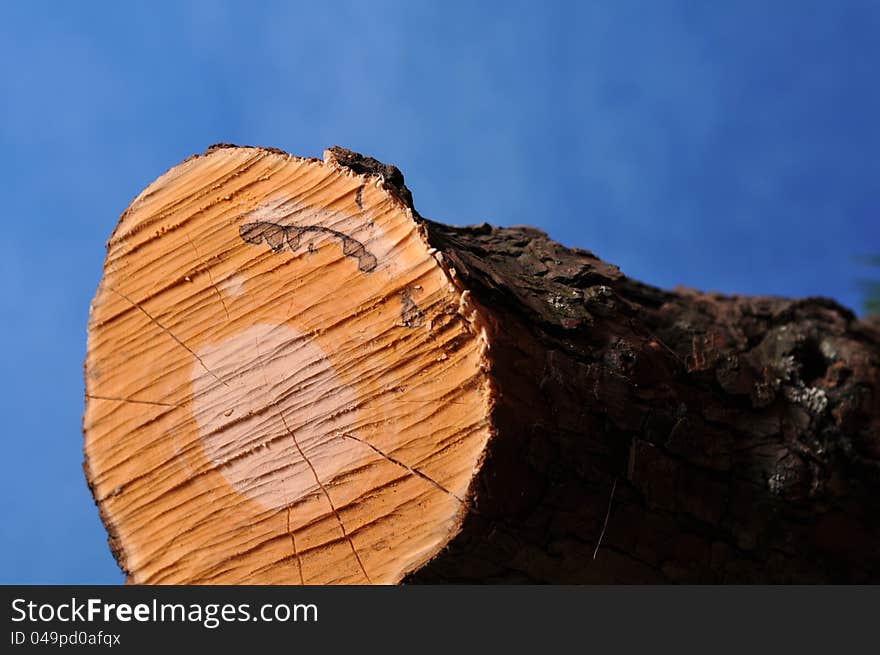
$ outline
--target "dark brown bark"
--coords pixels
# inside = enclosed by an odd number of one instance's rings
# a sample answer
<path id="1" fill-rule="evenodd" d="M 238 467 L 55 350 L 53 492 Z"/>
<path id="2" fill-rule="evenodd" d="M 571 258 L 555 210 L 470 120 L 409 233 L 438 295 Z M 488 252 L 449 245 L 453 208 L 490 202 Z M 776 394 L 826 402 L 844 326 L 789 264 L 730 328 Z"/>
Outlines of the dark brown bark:
<path id="1" fill-rule="evenodd" d="M 485 314 L 497 323 L 489 355 L 499 396 L 495 419 L 498 430 L 474 487 L 474 504 L 461 532 L 440 555 L 407 578 L 406 582 L 673 583 L 797 583 L 880 582 L 880 328 L 828 299 L 724 296 L 685 289 L 665 291 L 631 280 L 587 251 L 565 248 L 534 228 L 450 227 L 425 220 L 430 242 L 451 262 Z M 387 187 L 411 205 L 411 196 L 398 169 L 337 148 L 336 152 L 357 171 L 383 174 Z"/>

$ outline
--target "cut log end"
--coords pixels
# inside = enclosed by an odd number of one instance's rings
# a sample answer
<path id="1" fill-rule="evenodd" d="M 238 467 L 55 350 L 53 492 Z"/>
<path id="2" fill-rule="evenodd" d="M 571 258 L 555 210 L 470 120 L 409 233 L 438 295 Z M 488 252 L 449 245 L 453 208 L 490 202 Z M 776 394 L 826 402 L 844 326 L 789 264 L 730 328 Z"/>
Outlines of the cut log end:
<path id="1" fill-rule="evenodd" d="M 382 171 L 340 160 L 343 150 L 327 151 L 323 162 L 258 148 L 216 147 L 171 169 L 139 195 L 123 214 L 107 246 L 104 275 L 91 307 L 86 365 L 85 470 L 119 564 L 134 583 L 393 583 L 434 556 L 457 532 L 470 501 L 469 490 L 489 438 L 493 390 L 487 374 L 485 329 L 477 311 L 443 259 L 430 247 L 402 183 Z"/>

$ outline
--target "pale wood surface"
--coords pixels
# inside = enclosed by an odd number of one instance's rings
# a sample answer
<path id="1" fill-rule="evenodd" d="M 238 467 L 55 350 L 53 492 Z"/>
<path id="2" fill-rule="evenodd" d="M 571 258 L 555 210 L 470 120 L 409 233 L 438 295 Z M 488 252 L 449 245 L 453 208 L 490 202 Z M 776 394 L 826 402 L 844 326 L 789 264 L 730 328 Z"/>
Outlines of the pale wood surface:
<path id="1" fill-rule="evenodd" d="M 442 260 L 429 248 L 411 210 L 385 189 L 378 178 L 358 175 L 335 164 L 328 152 L 323 163 L 256 148 L 220 148 L 176 166 L 148 187 L 123 214 L 109 242 L 104 275 L 91 307 L 86 366 L 85 469 L 120 563 L 135 583 L 394 583 L 437 553 L 457 532 L 468 498 L 468 490 L 489 436 L 492 392 L 486 371 L 486 338 L 478 316 Z"/>

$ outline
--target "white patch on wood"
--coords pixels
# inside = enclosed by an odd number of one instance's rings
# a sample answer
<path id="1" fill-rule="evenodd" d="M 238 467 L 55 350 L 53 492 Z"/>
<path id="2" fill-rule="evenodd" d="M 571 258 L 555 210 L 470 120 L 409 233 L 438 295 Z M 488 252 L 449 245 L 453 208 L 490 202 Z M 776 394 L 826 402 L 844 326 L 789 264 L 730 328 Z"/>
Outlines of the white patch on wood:
<path id="1" fill-rule="evenodd" d="M 339 474 L 363 463 L 368 457 L 362 448 L 336 436 L 350 430 L 357 417 L 355 393 L 341 379 L 323 350 L 302 334 L 289 326 L 256 324 L 219 343 L 205 345 L 198 353 L 206 367 L 194 366 L 192 372 L 194 412 L 203 448 L 208 458 L 236 491 L 267 509 L 276 510 L 293 505 L 307 495 L 317 493 Z M 229 387 L 220 385 L 205 367 L 227 380 Z"/>

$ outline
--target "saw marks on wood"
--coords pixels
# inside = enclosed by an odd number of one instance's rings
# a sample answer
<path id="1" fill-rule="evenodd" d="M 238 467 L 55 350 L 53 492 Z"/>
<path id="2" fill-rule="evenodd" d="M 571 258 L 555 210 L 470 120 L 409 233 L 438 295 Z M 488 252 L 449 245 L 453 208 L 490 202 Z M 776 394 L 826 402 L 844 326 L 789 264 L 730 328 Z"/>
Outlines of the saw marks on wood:
<path id="1" fill-rule="evenodd" d="M 492 398 L 485 368 L 485 339 L 465 298 L 428 248 L 409 209 L 372 178 L 354 174 L 332 161 L 304 160 L 256 148 L 224 148 L 182 163 L 154 182 L 128 207 L 109 241 L 104 275 L 92 304 L 86 365 L 85 468 L 119 562 L 135 583 L 393 583 L 438 552 L 457 531 L 471 483 L 487 441 Z"/>

